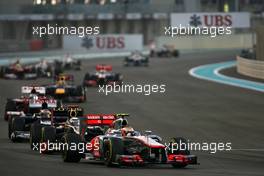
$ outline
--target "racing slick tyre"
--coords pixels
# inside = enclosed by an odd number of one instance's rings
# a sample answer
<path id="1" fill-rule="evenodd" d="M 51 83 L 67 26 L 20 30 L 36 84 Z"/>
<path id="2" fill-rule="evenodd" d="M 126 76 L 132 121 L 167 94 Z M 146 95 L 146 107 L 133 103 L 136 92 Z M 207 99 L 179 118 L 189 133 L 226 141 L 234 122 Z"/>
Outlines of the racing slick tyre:
<path id="1" fill-rule="evenodd" d="M 116 156 L 118 155 L 122 155 L 124 154 L 124 150 L 123 143 L 122 139 L 118 138 L 108 138 L 110 139 L 106 139 L 103 144 L 103 150 L 104 162 L 106 166 L 111 167 L 115 166 L 116 163 L 120 164 L 122 163 L 118 163 L 117 159 L 116 161 Z"/>
<path id="2" fill-rule="evenodd" d="M 11 100 L 7 101 L 6 105 L 5 106 L 5 112 L 10 111 L 17 111 L 16 104 L 14 101 L 9 101 Z M 8 119 L 8 115 L 5 115 L 4 118 L 7 122 Z"/>
<path id="3" fill-rule="evenodd" d="M 63 161 L 66 162 L 71 162 L 75 163 L 80 162 L 81 158 L 81 154 L 79 152 L 77 148 L 75 150 L 71 149 L 70 148 L 71 145 L 75 144 L 77 147 L 81 140 L 80 136 L 74 133 L 67 133 L 63 136 L 62 141 L 65 145 L 66 143 L 68 147 L 64 147 L 62 153 Z"/>
<path id="4" fill-rule="evenodd" d="M 177 138 L 172 138 L 170 141 L 170 149 L 169 153 L 183 155 L 190 155 L 190 151 L 188 149 L 188 142 L 185 138 L 181 137 L 175 137 Z M 173 164 L 171 165 L 175 168 L 183 168 L 187 166 L 187 164 Z M 177 147 L 176 150 L 173 150 L 173 148 L 176 144 Z"/>
<path id="5" fill-rule="evenodd" d="M 12 117 L 9 117 L 8 122 L 8 135 L 9 139 L 11 139 L 11 135 L 13 131 L 12 126 Z"/>
<path id="6" fill-rule="evenodd" d="M 4 77 L 5 69 L 4 67 L 0 67 L 0 78 L 3 78 Z"/>
<path id="7" fill-rule="evenodd" d="M 86 81 L 90 80 L 90 74 L 88 73 L 86 73 L 83 80 L 83 87 L 89 87 L 89 85 L 85 83 Z"/>
<path id="8" fill-rule="evenodd" d="M 42 126 L 39 122 L 40 121 L 37 121 L 33 123 L 30 128 L 30 148 L 33 150 L 39 150 L 39 147 L 41 138 L 41 134 Z"/>
<path id="9" fill-rule="evenodd" d="M 146 57 L 143 63 L 144 63 L 144 66 L 147 67 L 149 66 L 149 59 L 150 58 Z"/>
<path id="10" fill-rule="evenodd" d="M 79 101 L 81 102 L 85 102 L 86 100 L 86 94 L 85 90 L 83 86 L 79 85 L 78 87 L 77 85 L 76 91 L 76 95 L 78 96 L 82 96 L 83 98 L 83 99 Z"/>
<path id="11" fill-rule="evenodd" d="M 24 131 L 25 123 L 25 119 L 20 117 L 13 117 L 12 120 L 11 129 L 12 131 L 10 137 L 13 142 L 17 142 L 19 141 L 19 137 L 18 139 L 15 133 L 17 132 L 15 131 Z"/>
<path id="12" fill-rule="evenodd" d="M 48 150 L 48 146 L 46 146 L 50 143 L 54 143 L 56 140 L 56 129 L 54 127 L 50 126 L 43 126 L 41 129 L 41 141 L 42 145 L 46 145 L 45 148 L 46 149 L 40 152 L 46 154 L 48 154 L 46 153 L 53 152 Z M 53 146 L 52 144 L 51 146 Z"/>
<path id="13" fill-rule="evenodd" d="M 172 56 L 175 57 L 179 57 L 179 51 L 178 50 L 174 50 L 173 52 L 172 50 Z"/>
<path id="14" fill-rule="evenodd" d="M 120 86 L 123 78 L 123 76 L 119 73 L 117 73 L 115 74 L 113 79 L 118 82 L 119 82 Z"/>
<path id="15" fill-rule="evenodd" d="M 123 65 L 126 67 L 130 66 L 129 65 L 129 59 L 130 58 L 126 57 L 123 62 L 125 63 Z"/>

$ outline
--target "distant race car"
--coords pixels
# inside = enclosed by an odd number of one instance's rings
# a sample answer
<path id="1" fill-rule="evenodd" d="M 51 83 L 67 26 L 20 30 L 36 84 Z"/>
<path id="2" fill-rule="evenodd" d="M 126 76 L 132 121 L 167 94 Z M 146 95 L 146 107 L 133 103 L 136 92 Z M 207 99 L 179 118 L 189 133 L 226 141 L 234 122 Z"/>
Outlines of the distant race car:
<path id="1" fill-rule="evenodd" d="M 107 166 L 113 166 L 117 165 L 120 166 L 124 165 L 137 166 L 142 166 L 148 164 L 169 164 L 176 168 L 182 168 L 192 164 L 197 164 L 197 156 L 191 155 L 189 150 L 173 150 L 173 146 L 182 144 L 187 141 L 183 138 L 172 138 L 169 144 L 169 147 L 162 143 L 162 139 L 158 136 L 152 134 L 149 130 L 142 134 L 130 127 L 125 118 L 115 115 L 100 115 L 93 114 L 89 115 L 86 115 L 86 120 L 85 118 L 75 126 L 73 126 L 74 130 L 66 132 L 61 141 L 69 148 L 64 148 L 62 152 L 64 162 L 79 162 L 82 158 L 88 160 L 99 161 L 103 162 Z M 73 145 L 77 146 L 80 144 L 87 146 L 91 146 L 83 151 L 81 151 L 77 148 L 68 149 Z"/>
<path id="2" fill-rule="evenodd" d="M 134 51 L 136 52 L 132 52 L 130 56 L 126 57 L 124 60 L 124 66 L 148 66 L 149 60 L 149 58 L 138 51 Z"/>
<path id="3" fill-rule="evenodd" d="M 96 72 L 91 74 L 92 73 L 86 73 L 83 80 L 83 85 L 89 87 L 94 87 L 100 85 L 111 85 L 115 84 L 117 85 L 121 85 L 122 83 L 123 76 L 119 73 L 114 73 L 110 71 L 112 71 L 112 67 L 111 65 L 107 65 L 101 64 L 103 65 L 97 65 L 96 68 Z"/>
<path id="4" fill-rule="evenodd" d="M 66 54 L 64 58 L 63 58 L 61 62 L 63 69 L 70 70 L 81 70 L 81 60 L 79 60 L 72 58 L 73 57 L 69 54 Z"/>
<path id="5" fill-rule="evenodd" d="M 14 114 L 8 118 L 8 135 L 10 139 L 14 142 L 16 142 L 22 139 L 29 139 L 29 135 L 30 125 L 39 118 L 38 114 L 42 113 L 44 109 L 48 111 L 48 109 L 54 108 L 58 105 L 55 99 L 53 99 L 45 97 L 38 97 L 37 95 L 33 95 L 27 99 L 24 100 L 24 111 L 20 111 L 20 114 Z"/>
<path id="6" fill-rule="evenodd" d="M 150 56 L 153 57 L 178 57 L 179 55 L 179 50 L 175 49 L 176 48 L 172 45 L 164 45 L 160 48 L 155 50 L 152 49 L 150 53 Z"/>
<path id="7" fill-rule="evenodd" d="M 75 85 L 73 81 L 74 81 L 74 79 L 73 75 L 65 74 L 61 74 L 58 76 L 56 76 L 55 80 L 55 84 L 47 85 L 46 88 L 46 95 L 48 95 L 65 102 L 85 102 L 86 100 L 86 92 L 85 88 L 81 85 Z"/>
<path id="8" fill-rule="evenodd" d="M 34 66 L 30 65 L 25 66 L 21 65 L 19 60 L 14 63 L 8 66 L 2 66 L 0 69 L 0 77 L 7 79 L 36 79 L 37 77 L 37 72 Z"/>
<path id="9" fill-rule="evenodd" d="M 53 77 L 57 74 L 54 73 L 57 72 L 61 73 L 60 68 L 60 66 L 55 62 L 57 61 L 50 61 L 43 59 L 41 61 L 34 65 L 34 66 L 36 70 L 38 78 L 39 77 L 48 77 L 48 78 Z"/>
<path id="10" fill-rule="evenodd" d="M 31 124 L 30 131 L 30 146 L 32 150 L 39 150 L 40 146 L 41 143 L 52 142 L 55 144 L 61 142 L 62 137 L 64 133 L 68 130 L 68 126 L 76 121 L 75 119 L 83 116 L 83 109 L 77 105 L 65 105 L 60 107 L 54 108 L 51 112 L 50 116 L 44 116 L 40 113 L 38 118 L 35 122 Z M 60 150 L 56 148 L 53 148 L 53 150 L 41 150 L 41 153 L 46 153 L 51 152 L 55 150 Z"/>

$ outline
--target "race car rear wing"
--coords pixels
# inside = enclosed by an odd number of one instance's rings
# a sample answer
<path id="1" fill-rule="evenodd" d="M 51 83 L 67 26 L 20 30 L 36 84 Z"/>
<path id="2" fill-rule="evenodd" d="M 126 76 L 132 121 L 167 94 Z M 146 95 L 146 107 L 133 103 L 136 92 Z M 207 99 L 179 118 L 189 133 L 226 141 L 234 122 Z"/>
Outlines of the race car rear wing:
<path id="1" fill-rule="evenodd" d="M 85 116 L 84 121 L 86 125 L 97 126 L 110 126 L 112 124 L 115 119 L 116 121 L 116 115 L 110 114 L 88 114 L 86 115 Z"/>
<path id="2" fill-rule="evenodd" d="M 56 116 L 67 116 L 68 118 L 77 117 L 83 117 L 83 108 L 82 108 L 77 105 L 69 105 L 62 107 L 58 107 L 54 109 L 53 110 L 53 115 Z"/>
<path id="3" fill-rule="evenodd" d="M 33 90 L 37 91 L 35 92 L 41 94 L 45 94 L 46 93 L 45 89 L 46 91 L 45 87 L 35 86 L 22 86 L 21 89 L 21 93 L 24 94 L 29 94 L 33 92 Z"/>
<path id="4" fill-rule="evenodd" d="M 100 64 L 96 65 L 96 70 L 99 71 L 103 71 L 101 70 L 106 71 L 112 71 L 112 66 L 110 65 L 109 65 Z"/>
<path id="5" fill-rule="evenodd" d="M 57 101 L 54 99 L 36 99 L 38 100 L 33 99 L 31 100 L 29 100 L 29 108 L 41 108 L 44 102 L 46 102 L 49 109 L 50 108 L 56 108 L 57 106 Z"/>

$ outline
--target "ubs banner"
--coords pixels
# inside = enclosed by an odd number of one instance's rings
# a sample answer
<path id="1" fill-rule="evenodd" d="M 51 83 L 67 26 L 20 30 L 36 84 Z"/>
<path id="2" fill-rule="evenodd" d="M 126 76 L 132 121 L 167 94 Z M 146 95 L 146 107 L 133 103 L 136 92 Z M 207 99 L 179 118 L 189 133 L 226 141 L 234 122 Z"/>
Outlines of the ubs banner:
<path id="1" fill-rule="evenodd" d="M 80 37 L 73 35 L 65 35 L 63 38 L 63 48 L 66 50 L 79 50 L 98 51 L 106 52 L 113 51 L 123 51 L 142 50 L 143 48 L 143 38 L 141 34 L 126 35 L 126 34 L 122 35 L 114 34 L 109 34 L 105 35 L 96 35 L 92 36 Z"/>
<path id="2" fill-rule="evenodd" d="M 172 13 L 171 16 L 171 26 L 172 26 L 176 27 L 181 25 L 182 26 L 186 27 L 190 26 L 201 27 L 212 27 L 210 26 L 218 27 L 223 26 L 235 28 L 249 28 L 250 26 L 250 14 L 247 12 L 239 12 L 235 13 Z"/>

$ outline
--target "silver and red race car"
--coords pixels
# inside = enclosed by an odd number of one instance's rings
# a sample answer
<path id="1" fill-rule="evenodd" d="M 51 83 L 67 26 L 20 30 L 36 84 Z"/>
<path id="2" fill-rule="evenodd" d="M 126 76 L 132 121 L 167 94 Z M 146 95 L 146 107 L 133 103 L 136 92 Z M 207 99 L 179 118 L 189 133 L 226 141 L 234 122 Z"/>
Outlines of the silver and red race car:
<path id="1" fill-rule="evenodd" d="M 122 83 L 123 76 L 119 73 L 113 73 L 112 70 L 112 66 L 110 65 L 106 65 L 102 64 L 96 66 L 96 72 L 94 73 L 86 73 L 83 80 L 83 85 L 87 87 L 92 87 L 104 85 L 111 85 L 115 83 L 117 85 L 121 85 Z"/>
<path id="2" fill-rule="evenodd" d="M 137 166 L 149 164 L 169 164 L 176 168 L 182 168 L 192 164 L 197 164 L 197 156 L 191 155 L 189 150 L 179 150 L 174 148 L 175 145 L 179 145 L 187 141 L 183 138 L 174 138 L 167 144 L 162 142 L 162 139 L 158 136 L 153 134 L 149 131 L 147 131 L 143 134 L 129 126 L 124 114 L 114 115 L 110 115 L 90 114 L 80 121 L 79 125 L 72 126 L 73 130 L 65 133 L 62 140 L 65 146 L 63 152 L 63 162 L 79 162 L 81 158 L 89 160 L 104 162 L 106 166 L 112 166 L 116 165 L 120 166 L 129 165 Z M 82 150 L 76 146 L 81 146 L 87 146 Z"/>

